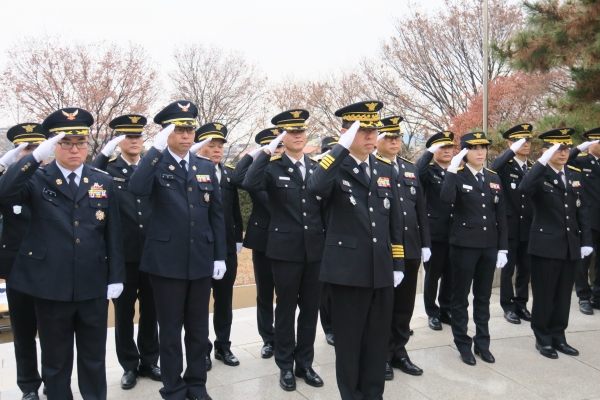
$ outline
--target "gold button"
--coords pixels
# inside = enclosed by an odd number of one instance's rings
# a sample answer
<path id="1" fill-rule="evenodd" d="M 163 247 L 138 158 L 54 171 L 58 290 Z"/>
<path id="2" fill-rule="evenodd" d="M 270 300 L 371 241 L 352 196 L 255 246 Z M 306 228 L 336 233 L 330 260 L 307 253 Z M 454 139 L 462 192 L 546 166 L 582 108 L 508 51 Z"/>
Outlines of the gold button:
<path id="1" fill-rule="evenodd" d="M 193 208 L 193 204 L 190 204 L 190 208 Z"/>
<path id="2" fill-rule="evenodd" d="M 143 228 L 143 225 L 141 224 L 138 226 L 141 228 Z"/>
<path id="3" fill-rule="evenodd" d="M 376 225 L 376 223 L 374 222 L 372 222 L 372 226 L 375 227 Z"/>
<path id="4" fill-rule="evenodd" d="M 369 209 L 370 212 L 373 212 L 373 208 L 371 206 Z"/>
<path id="5" fill-rule="evenodd" d="M 80 225 L 79 224 L 79 221 L 75 221 L 74 224 L 76 226 Z"/>
<path id="6" fill-rule="evenodd" d="M 377 239 L 375 238 L 373 238 L 373 242 L 377 242 Z"/>
<path id="7" fill-rule="evenodd" d="M 191 226 L 194 226 L 194 222 L 191 222 Z"/>
<path id="8" fill-rule="evenodd" d="M 99 208 L 101 205 L 101 203 L 98 203 Z"/>
<path id="9" fill-rule="evenodd" d="M 138 201 L 136 202 L 141 203 L 141 200 L 139 199 L 136 200 Z"/>
<path id="10" fill-rule="evenodd" d="M 342 242 L 341 241 L 337 244 L 342 245 Z"/>
<path id="11" fill-rule="evenodd" d="M 137 213 L 140 215 L 142 215 L 142 213 L 140 212 Z"/>
<path id="12" fill-rule="evenodd" d="M 190 192 L 193 190 L 192 187 L 189 187 L 188 190 Z"/>
<path id="13" fill-rule="evenodd" d="M 80 239 L 78 237 L 76 240 L 76 243 L 80 243 Z"/>
<path id="14" fill-rule="evenodd" d="M 76 204 L 75 203 L 74 208 L 78 208 L 78 204 Z"/>
<path id="15" fill-rule="evenodd" d="M 194 239 L 190 239 L 192 240 L 189 242 L 194 243 Z"/>
<path id="16" fill-rule="evenodd" d="M 34 254 L 31 252 L 28 253 L 30 257 L 32 255 Z"/>

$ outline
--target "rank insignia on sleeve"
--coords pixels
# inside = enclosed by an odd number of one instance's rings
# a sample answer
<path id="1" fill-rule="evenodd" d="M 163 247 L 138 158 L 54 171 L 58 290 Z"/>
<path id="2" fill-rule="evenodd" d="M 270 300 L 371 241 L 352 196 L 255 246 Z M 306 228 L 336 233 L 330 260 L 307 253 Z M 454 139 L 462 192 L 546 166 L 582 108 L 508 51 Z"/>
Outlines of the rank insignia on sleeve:
<path id="1" fill-rule="evenodd" d="M 405 171 L 404 173 L 404 177 L 412 179 L 416 179 L 415 174 L 412 172 Z"/>
<path id="2" fill-rule="evenodd" d="M 499 190 L 501 189 L 500 184 L 495 183 L 491 182 L 490 183 L 490 188 L 495 190 Z"/>
<path id="3" fill-rule="evenodd" d="M 197 182 L 202 183 L 211 182 L 211 178 L 210 175 L 196 175 Z"/>
<path id="4" fill-rule="evenodd" d="M 97 184 L 99 183 L 94 183 L 92 187 L 88 190 L 89 198 L 108 198 L 108 197 L 106 190 L 102 187 L 104 186 Z"/>
<path id="5" fill-rule="evenodd" d="M 105 213 L 101 210 L 97 210 L 95 214 L 96 218 L 101 221 L 105 219 Z"/>
<path id="6" fill-rule="evenodd" d="M 390 188 L 391 186 L 390 181 L 388 177 L 379 177 L 377 180 L 377 186 L 379 187 Z"/>
<path id="7" fill-rule="evenodd" d="M 572 184 L 573 187 L 576 188 L 577 188 L 581 187 L 581 185 L 580 181 L 573 181 Z"/>

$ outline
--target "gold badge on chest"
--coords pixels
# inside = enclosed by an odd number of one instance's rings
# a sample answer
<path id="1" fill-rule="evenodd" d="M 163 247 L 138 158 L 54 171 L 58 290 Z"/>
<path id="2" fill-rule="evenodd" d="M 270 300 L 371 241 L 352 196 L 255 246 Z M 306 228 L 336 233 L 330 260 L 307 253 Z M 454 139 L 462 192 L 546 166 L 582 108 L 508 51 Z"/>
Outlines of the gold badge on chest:
<path id="1" fill-rule="evenodd" d="M 96 218 L 101 221 L 105 219 L 105 213 L 101 210 L 97 210 L 95 214 Z"/>
<path id="2" fill-rule="evenodd" d="M 206 193 L 205 192 L 204 197 L 205 202 L 209 202 L 210 201 L 210 197 L 209 193 Z"/>
<path id="3" fill-rule="evenodd" d="M 56 184 L 58 185 L 62 185 L 62 183 L 63 183 L 61 179 L 56 179 Z"/>
<path id="4" fill-rule="evenodd" d="M 89 179 L 86 177 L 83 178 L 84 183 L 89 183 Z"/>

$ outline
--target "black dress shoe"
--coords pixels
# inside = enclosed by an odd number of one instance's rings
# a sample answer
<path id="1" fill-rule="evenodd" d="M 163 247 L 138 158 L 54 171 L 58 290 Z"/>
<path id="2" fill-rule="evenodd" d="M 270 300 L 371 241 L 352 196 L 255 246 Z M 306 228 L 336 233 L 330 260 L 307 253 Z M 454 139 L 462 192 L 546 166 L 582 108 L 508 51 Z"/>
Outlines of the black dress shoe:
<path id="1" fill-rule="evenodd" d="M 433 330 L 440 331 L 438 330 L 442 330 L 442 326 L 440 320 L 436 317 L 429 317 L 428 320 L 429 327 Z"/>
<path id="2" fill-rule="evenodd" d="M 336 345 L 335 344 L 334 339 L 334 335 L 331 333 L 325 335 L 327 343 L 332 346 Z"/>
<path id="3" fill-rule="evenodd" d="M 263 359 L 267 359 L 273 357 L 274 353 L 274 348 L 272 343 L 265 343 L 261 350 L 261 356 Z"/>
<path id="4" fill-rule="evenodd" d="M 515 312 L 511 311 L 507 311 L 505 312 L 504 313 L 504 318 L 505 318 L 507 322 L 514 324 L 521 324 L 520 318 L 517 316 Z"/>
<path id="5" fill-rule="evenodd" d="M 46 397 L 47 393 L 47 387 L 44 386 L 43 389 L 43 395 L 45 395 Z"/>
<path id="6" fill-rule="evenodd" d="M 542 355 L 548 358 L 554 359 L 558 359 L 558 355 L 552 346 L 540 346 L 537 340 L 535 346 L 541 355 Z"/>
<path id="7" fill-rule="evenodd" d="M 523 309 L 517 309 L 515 310 L 515 314 L 521 319 L 529 322 L 530 320 L 531 322 L 531 315 L 529 311 L 525 308 L 521 308 Z"/>
<path id="8" fill-rule="evenodd" d="M 449 325 L 451 325 L 451 312 L 447 310 L 445 311 L 440 311 L 439 318 L 440 322 Z"/>
<path id="9" fill-rule="evenodd" d="M 480 351 L 479 349 L 475 348 L 474 351 L 475 354 L 480 356 L 482 360 L 483 361 L 489 363 L 495 363 L 495 359 L 491 352 L 489 350 L 487 351 Z"/>
<path id="10" fill-rule="evenodd" d="M 596 301 L 591 301 L 591 305 L 593 309 L 600 309 L 600 302 Z"/>
<path id="11" fill-rule="evenodd" d="M 23 393 L 22 400 L 39 400 L 39 397 L 37 391 L 30 391 L 32 392 Z"/>
<path id="12" fill-rule="evenodd" d="M 385 374 L 385 380 L 393 380 L 394 378 L 394 373 L 390 363 L 386 363 Z"/>
<path id="13" fill-rule="evenodd" d="M 155 381 L 161 381 L 161 368 L 156 365 L 140 365 L 138 369 L 138 375 L 143 377 L 147 377 Z"/>
<path id="14" fill-rule="evenodd" d="M 208 356 L 207 354 L 206 359 L 206 371 L 210 371 L 212 368 L 212 362 L 209 354 Z"/>
<path id="15" fill-rule="evenodd" d="M 571 356 L 577 356 L 579 355 L 579 351 L 575 349 L 566 343 L 559 343 L 561 344 L 557 344 L 553 345 L 553 348 L 558 351 L 564 354 Z"/>
<path id="16" fill-rule="evenodd" d="M 239 360 L 235 357 L 229 349 L 219 348 L 221 349 L 215 349 L 215 359 L 218 360 L 222 361 L 225 365 L 232 366 L 237 366 L 240 364 Z"/>
<path id="17" fill-rule="evenodd" d="M 460 353 L 461 359 L 464 363 L 471 366 L 475 366 L 476 365 L 476 361 L 474 356 L 473 354 L 469 352 L 470 353 Z"/>
<path id="18" fill-rule="evenodd" d="M 123 374 L 123 375 L 121 379 L 121 388 L 125 390 L 131 389 L 136 386 L 137 380 L 137 376 L 136 371 L 128 371 Z"/>
<path id="19" fill-rule="evenodd" d="M 391 366 L 399 369 L 403 372 L 410 375 L 418 376 L 423 374 L 423 370 L 418 367 L 412 363 L 408 357 L 404 357 L 399 359 L 393 359 L 391 362 Z"/>
<path id="20" fill-rule="evenodd" d="M 296 367 L 295 372 L 296 377 L 303 378 L 306 384 L 315 387 L 322 387 L 324 384 L 323 380 L 320 377 L 312 368 L 302 368 Z"/>
<path id="21" fill-rule="evenodd" d="M 289 370 L 281 370 L 280 373 L 280 379 L 279 381 L 280 387 L 286 391 L 292 391 L 296 390 L 296 383 L 294 375 L 291 369 L 287 369 Z"/>
<path id="22" fill-rule="evenodd" d="M 588 300 L 580 300 L 579 302 L 579 306 L 580 312 L 586 315 L 593 315 L 594 313 L 592 305 L 590 301 Z"/>

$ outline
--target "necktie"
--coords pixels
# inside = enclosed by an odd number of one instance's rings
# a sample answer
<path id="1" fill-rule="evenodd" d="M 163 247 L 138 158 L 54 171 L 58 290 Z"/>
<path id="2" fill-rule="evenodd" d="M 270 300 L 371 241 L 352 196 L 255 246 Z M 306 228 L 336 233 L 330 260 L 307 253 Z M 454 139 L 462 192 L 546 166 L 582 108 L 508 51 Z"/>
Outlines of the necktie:
<path id="1" fill-rule="evenodd" d="M 393 175 L 395 179 L 398 179 L 399 175 L 399 168 L 397 163 L 395 162 L 393 162 Z"/>
<path id="2" fill-rule="evenodd" d="M 526 174 L 528 170 L 527 167 L 527 162 L 525 162 L 522 167 L 524 174 Z"/>
<path id="3" fill-rule="evenodd" d="M 564 178 L 563 179 L 564 174 L 561 170 L 558 174 L 558 175 L 560 179 L 560 183 L 561 183 L 563 187 L 565 187 L 565 183 Z"/>
<path id="4" fill-rule="evenodd" d="M 484 184 L 483 178 L 483 174 L 479 172 L 479 173 L 476 174 L 477 179 L 478 183 L 480 189 L 483 189 L 483 182 Z"/>
<path id="5" fill-rule="evenodd" d="M 69 186 L 74 198 L 76 195 L 78 190 L 78 186 L 75 180 L 75 179 L 77 176 L 77 174 L 73 172 L 71 173 L 70 173 L 68 177 L 69 179 Z"/>
<path id="6" fill-rule="evenodd" d="M 187 164 L 185 160 L 182 159 L 179 163 L 184 171 L 187 171 L 186 164 Z"/>
<path id="7" fill-rule="evenodd" d="M 133 164 L 130 165 L 130 166 L 135 173 L 135 169 L 136 170 L 138 166 Z"/>
<path id="8" fill-rule="evenodd" d="M 217 179 L 217 184 L 221 183 L 220 182 L 220 174 L 219 169 L 216 165 L 215 168 L 215 175 Z"/>
<path id="9" fill-rule="evenodd" d="M 367 174 L 368 165 L 366 162 L 362 162 L 360 165 L 360 167 L 363 171 L 364 175 L 365 178 L 367 183 L 370 183 L 370 177 L 368 173 Z"/>
<path id="10" fill-rule="evenodd" d="M 302 163 L 298 161 L 295 164 L 295 165 L 300 176 L 303 181 L 304 179 L 304 175 L 303 177 L 301 166 L 302 168 Z"/>

